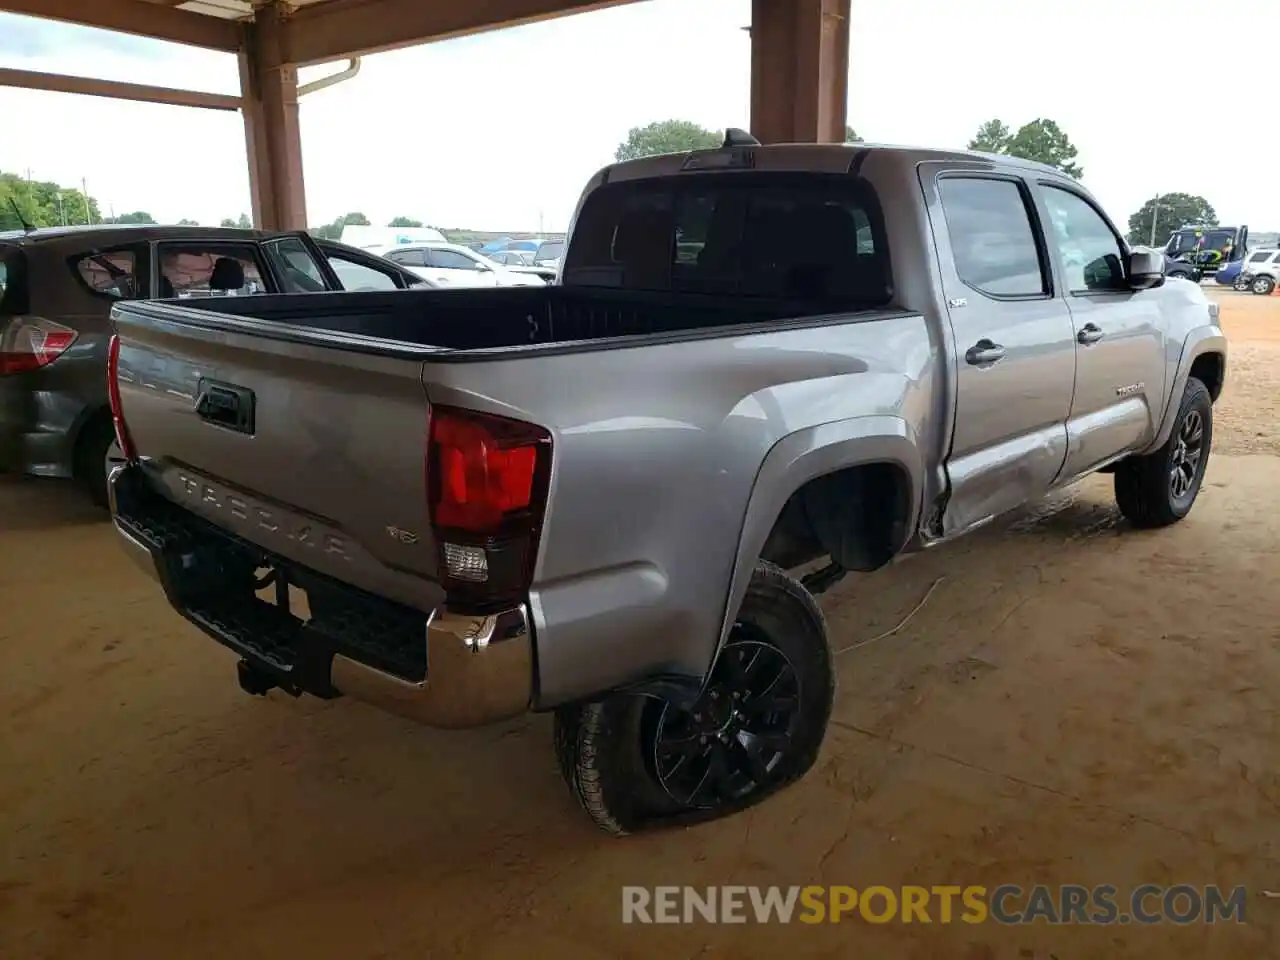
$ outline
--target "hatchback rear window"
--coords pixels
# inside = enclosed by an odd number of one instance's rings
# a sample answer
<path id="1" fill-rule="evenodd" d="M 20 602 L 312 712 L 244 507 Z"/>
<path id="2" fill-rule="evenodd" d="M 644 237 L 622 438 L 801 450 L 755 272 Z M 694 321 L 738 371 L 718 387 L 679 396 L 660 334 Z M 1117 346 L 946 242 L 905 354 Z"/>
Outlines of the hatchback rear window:
<path id="1" fill-rule="evenodd" d="M 674 291 L 831 302 L 867 307 L 888 305 L 893 295 L 882 216 L 875 195 L 867 183 L 845 175 L 749 173 L 707 174 L 605 185 L 590 195 L 580 212 L 567 254 L 563 280 L 568 285 L 601 286 L 650 291 Z"/>

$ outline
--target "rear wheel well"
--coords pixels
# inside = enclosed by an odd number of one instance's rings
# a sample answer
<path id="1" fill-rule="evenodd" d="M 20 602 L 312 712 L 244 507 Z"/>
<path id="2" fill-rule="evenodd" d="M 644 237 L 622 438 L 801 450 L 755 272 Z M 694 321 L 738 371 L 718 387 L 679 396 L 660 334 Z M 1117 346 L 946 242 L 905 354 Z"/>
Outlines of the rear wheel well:
<path id="1" fill-rule="evenodd" d="M 1212 400 L 1216 402 L 1223 388 L 1225 376 L 1225 357 L 1220 353 L 1213 352 L 1202 354 L 1194 359 L 1189 375 L 1203 382 L 1208 389 Z"/>
<path id="2" fill-rule="evenodd" d="M 905 471 L 895 463 L 879 462 L 854 466 L 812 479 L 792 494 L 780 512 L 762 550 L 761 559 L 789 570 L 827 555 L 842 569 L 867 572 L 888 564 L 906 540 L 910 513 L 910 481 Z"/>
<path id="3" fill-rule="evenodd" d="M 92 442 L 104 431 L 109 428 L 113 429 L 111 411 L 109 407 L 102 407 L 86 415 L 75 435 L 73 446 L 72 467 L 73 475 L 78 481 L 87 479 L 86 474 L 94 468 L 88 458 L 87 444 Z"/>

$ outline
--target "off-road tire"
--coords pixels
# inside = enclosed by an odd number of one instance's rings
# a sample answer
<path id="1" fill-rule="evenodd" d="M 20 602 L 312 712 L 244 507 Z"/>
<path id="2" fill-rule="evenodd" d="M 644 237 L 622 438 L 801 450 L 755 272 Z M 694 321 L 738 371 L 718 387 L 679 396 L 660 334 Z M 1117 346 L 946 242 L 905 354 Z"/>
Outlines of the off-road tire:
<path id="1" fill-rule="evenodd" d="M 709 808 L 682 806 L 664 790 L 648 760 L 653 742 L 647 738 L 646 710 L 661 709 L 661 701 L 641 694 L 616 694 L 598 701 L 561 707 L 555 713 L 553 728 L 554 748 L 560 771 L 573 796 L 598 827 L 619 837 L 652 827 L 683 825 L 719 818 L 754 805 L 805 775 L 813 767 L 826 732 L 835 695 L 835 672 L 823 616 L 814 598 L 801 584 L 776 565 L 761 561 L 755 567 L 737 622 L 750 627 L 786 656 L 800 684 L 796 734 L 770 779 L 740 800 Z"/>
<path id="2" fill-rule="evenodd" d="M 1149 529 L 1167 526 L 1182 520 L 1190 511 L 1198 495 L 1211 451 L 1213 406 L 1210 392 L 1203 382 L 1191 376 L 1187 382 L 1170 437 L 1162 447 L 1147 455 L 1130 457 L 1118 463 L 1114 475 L 1115 497 L 1121 512 L 1134 527 Z M 1173 496 L 1170 480 L 1178 438 L 1191 411 L 1198 411 L 1202 417 L 1203 433 L 1199 463 L 1188 495 L 1178 499 Z"/>

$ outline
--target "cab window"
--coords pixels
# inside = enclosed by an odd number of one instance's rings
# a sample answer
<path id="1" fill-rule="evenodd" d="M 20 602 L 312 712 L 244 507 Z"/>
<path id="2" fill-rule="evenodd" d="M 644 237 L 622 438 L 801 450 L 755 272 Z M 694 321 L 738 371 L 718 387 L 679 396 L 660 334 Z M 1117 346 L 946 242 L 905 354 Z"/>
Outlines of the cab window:
<path id="1" fill-rule="evenodd" d="M 1077 294 L 1124 290 L 1124 251 L 1113 229 L 1093 205 L 1074 192 L 1045 184 L 1044 194 L 1050 222 L 1060 250 L 1068 291 Z"/>
<path id="2" fill-rule="evenodd" d="M 158 246 L 160 272 L 159 283 L 161 298 L 182 298 L 253 295 L 267 292 L 263 269 L 259 261 L 257 248 L 254 244 L 193 242 L 189 243 L 163 243 Z"/>
<path id="3" fill-rule="evenodd" d="M 1027 194 L 1020 182 L 1004 179 L 947 176 L 939 181 L 939 190 L 956 273 L 964 284 L 993 298 L 1032 298 L 1048 296 L 1050 286 L 1044 273 Z"/>

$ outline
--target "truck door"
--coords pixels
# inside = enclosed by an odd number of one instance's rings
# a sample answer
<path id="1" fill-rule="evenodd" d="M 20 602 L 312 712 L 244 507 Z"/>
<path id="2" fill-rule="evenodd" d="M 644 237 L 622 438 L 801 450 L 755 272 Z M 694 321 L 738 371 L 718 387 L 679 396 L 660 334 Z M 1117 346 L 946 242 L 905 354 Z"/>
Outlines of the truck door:
<path id="1" fill-rule="evenodd" d="M 1062 287 L 1073 319 L 1077 353 L 1075 391 L 1068 423 L 1068 455 L 1061 479 L 1068 481 L 1152 441 L 1163 409 L 1166 356 L 1165 330 L 1159 304 L 1164 290 L 1131 291 L 1125 279 L 1127 255 L 1119 234 L 1089 198 L 1064 184 L 1044 182 L 1036 187 L 1043 206 Z"/>
<path id="2" fill-rule="evenodd" d="M 937 196 L 929 199 L 942 280 L 953 336 L 956 391 L 954 428 L 947 468 L 950 494 L 942 521 L 943 536 L 960 533 L 1047 491 L 1061 469 L 1067 449 L 1066 425 L 1075 377 L 1075 344 L 1070 315 L 1064 300 L 1054 293 L 1046 247 L 1029 185 L 1019 177 L 992 172 L 986 164 L 971 171 L 945 170 L 932 177 Z M 922 169 L 927 194 L 930 179 Z"/>

